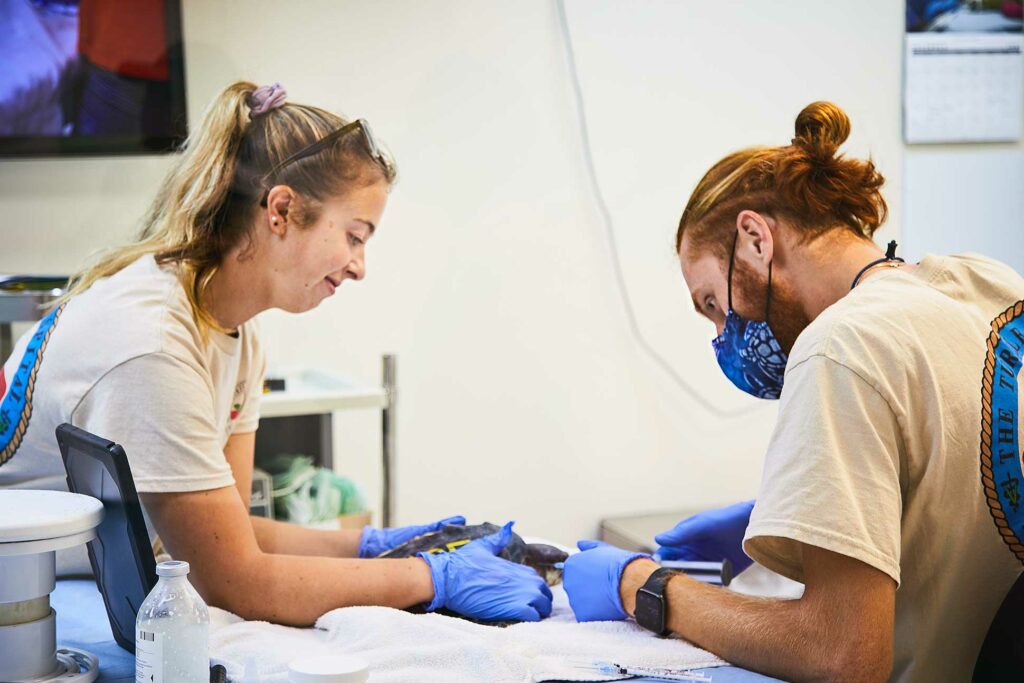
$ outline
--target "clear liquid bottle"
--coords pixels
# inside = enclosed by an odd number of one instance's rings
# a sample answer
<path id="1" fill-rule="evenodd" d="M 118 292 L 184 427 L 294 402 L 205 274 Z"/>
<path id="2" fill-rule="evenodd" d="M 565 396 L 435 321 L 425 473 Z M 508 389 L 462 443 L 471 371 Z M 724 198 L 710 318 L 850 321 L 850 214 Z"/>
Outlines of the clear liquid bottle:
<path id="1" fill-rule="evenodd" d="M 209 611 L 204 601 L 188 581 L 189 563 L 181 561 L 168 561 L 157 564 L 158 583 L 139 608 L 136 627 L 136 683 L 209 683 Z"/>

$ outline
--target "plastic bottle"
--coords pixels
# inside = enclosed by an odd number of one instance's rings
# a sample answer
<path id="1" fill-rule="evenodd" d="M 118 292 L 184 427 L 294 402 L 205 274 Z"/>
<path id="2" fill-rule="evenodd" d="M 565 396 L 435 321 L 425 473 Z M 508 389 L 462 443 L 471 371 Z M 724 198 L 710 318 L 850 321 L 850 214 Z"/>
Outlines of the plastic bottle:
<path id="1" fill-rule="evenodd" d="M 157 564 L 158 583 L 139 608 L 136 627 L 136 683 L 208 683 L 210 675 L 209 662 L 209 612 L 206 604 L 188 581 L 189 563 L 181 561 L 168 561 Z"/>

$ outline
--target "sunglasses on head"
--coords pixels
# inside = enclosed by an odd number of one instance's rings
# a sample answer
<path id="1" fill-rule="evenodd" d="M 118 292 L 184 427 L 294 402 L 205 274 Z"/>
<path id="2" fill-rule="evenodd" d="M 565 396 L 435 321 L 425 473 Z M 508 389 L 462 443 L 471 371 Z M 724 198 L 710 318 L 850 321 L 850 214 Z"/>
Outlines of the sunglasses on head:
<path id="1" fill-rule="evenodd" d="M 380 165 L 388 177 L 393 176 L 394 170 L 392 162 L 384 153 L 377 143 L 368 122 L 364 119 L 357 119 L 341 127 L 327 135 L 292 154 L 275 166 L 262 177 L 264 189 L 260 202 L 260 207 L 266 207 L 269 190 L 269 182 L 285 167 L 300 160 L 316 155 L 351 132 L 358 129 L 361 133 L 368 152 L 373 160 Z"/>

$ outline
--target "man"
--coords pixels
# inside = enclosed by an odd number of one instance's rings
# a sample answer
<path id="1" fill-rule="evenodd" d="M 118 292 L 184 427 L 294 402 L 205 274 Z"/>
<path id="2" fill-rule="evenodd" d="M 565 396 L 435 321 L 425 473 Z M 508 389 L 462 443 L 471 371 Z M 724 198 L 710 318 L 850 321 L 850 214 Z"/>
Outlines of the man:
<path id="1" fill-rule="evenodd" d="M 586 540 L 565 565 L 565 586 L 579 620 L 635 618 L 647 628 L 674 632 L 733 663 L 788 680 L 969 680 L 989 623 L 1022 569 L 1024 528 L 1017 377 L 1024 354 L 1024 279 L 1002 264 L 980 257 L 927 257 L 914 266 L 895 258 L 895 242 L 885 256 L 870 238 L 886 216 L 881 176 L 871 163 L 835 154 L 849 132 L 849 120 L 837 106 L 817 101 L 800 112 L 792 145 L 746 149 L 722 159 L 701 179 L 682 216 L 676 244 L 683 274 L 697 310 L 716 325 L 715 351 L 723 371 L 740 389 L 764 398 L 781 398 L 778 422 L 766 454 L 761 488 L 744 539 L 744 551 L 758 562 L 806 586 L 802 598 L 791 600 L 756 598 L 732 593 L 666 570 L 647 557 Z M 686 546 L 686 528 L 658 536 L 661 542 Z M 740 507 L 725 516 L 732 523 L 744 515 Z"/>

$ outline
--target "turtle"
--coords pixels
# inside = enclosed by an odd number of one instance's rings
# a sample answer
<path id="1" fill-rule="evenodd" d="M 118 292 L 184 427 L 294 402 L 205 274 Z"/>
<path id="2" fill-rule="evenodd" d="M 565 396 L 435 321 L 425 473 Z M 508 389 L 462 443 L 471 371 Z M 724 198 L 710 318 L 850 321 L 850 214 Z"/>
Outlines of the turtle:
<path id="1" fill-rule="evenodd" d="M 379 555 L 380 558 L 406 558 L 415 556 L 420 552 L 433 553 L 454 552 L 471 541 L 499 532 L 501 527 L 486 522 L 478 525 L 448 525 L 437 531 L 423 534 Z M 512 537 L 507 546 L 499 553 L 499 557 L 532 568 L 551 586 L 557 585 L 562 579 L 561 564 L 568 558 L 568 554 L 553 546 L 545 544 L 527 543 L 518 534 L 512 533 Z M 477 622 L 501 627 L 518 623 L 514 621 L 481 621 L 443 609 L 438 612 Z"/>
<path id="2" fill-rule="evenodd" d="M 382 558 L 403 558 L 412 557 L 422 552 L 437 553 L 456 551 L 460 547 L 480 538 L 499 532 L 501 528 L 496 525 L 487 522 L 476 525 L 448 525 L 437 531 L 420 535 L 379 555 Z M 551 586 L 557 585 L 562 579 L 561 565 L 568 557 L 567 553 L 551 545 L 535 543 L 527 543 L 517 534 L 513 532 L 510 542 L 501 552 L 499 556 L 509 561 L 531 567 Z"/>

